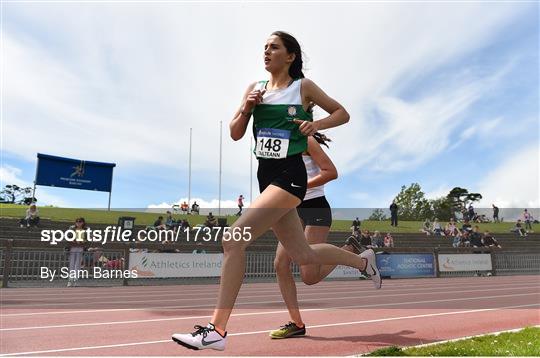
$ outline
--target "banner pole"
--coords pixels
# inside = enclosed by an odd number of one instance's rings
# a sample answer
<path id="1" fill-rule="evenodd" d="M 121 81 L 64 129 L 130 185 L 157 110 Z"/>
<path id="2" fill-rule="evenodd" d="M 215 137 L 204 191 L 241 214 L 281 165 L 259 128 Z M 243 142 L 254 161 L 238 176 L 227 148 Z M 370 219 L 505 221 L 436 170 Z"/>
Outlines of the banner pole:
<path id="1" fill-rule="evenodd" d="M 222 168 L 222 121 L 220 121 L 220 140 L 219 159 L 219 183 L 218 202 L 218 215 L 221 215 L 221 188 Z"/>
<path id="2" fill-rule="evenodd" d="M 188 182 L 188 213 L 191 207 L 191 201 L 190 203 L 191 197 L 191 163 L 192 143 L 192 128 L 190 128 L 189 141 L 189 155 Z"/>

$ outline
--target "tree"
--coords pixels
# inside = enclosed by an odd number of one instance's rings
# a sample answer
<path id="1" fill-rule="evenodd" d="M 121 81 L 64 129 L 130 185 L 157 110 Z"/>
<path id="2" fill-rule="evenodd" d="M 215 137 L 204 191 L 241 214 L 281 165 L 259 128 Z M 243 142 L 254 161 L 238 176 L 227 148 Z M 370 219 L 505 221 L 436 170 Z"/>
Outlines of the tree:
<path id="1" fill-rule="evenodd" d="M 5 185 L 4 189 L 0 193 L 1 196 L 4 202 L 10 203 L 27 204 L 27 205 L 33 202 L 35 202 L 38 200 L 36 198 L 31 196 L 33 189 L 30 187 L 23 188 L 13 184 L 11 185 Z"/>
<path id="2" fill-rule="evenodd" d="M 400 193 L 396 196 L 395 201 L 398 206 L 398 216 L 403 220 L 420 221 L 432 216 L 430 202 L 425 198 L 425 194 L 418 183 L 412 183 L 408 188 L 402 185 Z"/>
<path id="3" fill-rule="evenodd" d="M 368 220 L 373 221 L 383 221 L 387 220 L 387 218 L 383 210 L 379 208 L 374 210 L 368 219 Z"/>
<path id="4" fill-rule="evenodd" d="M 456 187 L 451 190 L 447 196 L 447 198 L 451 206 L 452 216 L 456 217 L 454 212 L 459 211 L 463 208 L 468 206 L 471 203 L 482 199 L 482 195 L 478 193 L 469 193 L 467 189 L 458 187 Z"/>
<path id="5" fill-rule="evenodd" d="M 439 198 L 430 200 L 430 205 L 432 210 L 433 216 L 431 219 L 437 218 L 442 221 L 449 221 L 453 215 L 452 204 L 448 197 L 443 197 Z"/>

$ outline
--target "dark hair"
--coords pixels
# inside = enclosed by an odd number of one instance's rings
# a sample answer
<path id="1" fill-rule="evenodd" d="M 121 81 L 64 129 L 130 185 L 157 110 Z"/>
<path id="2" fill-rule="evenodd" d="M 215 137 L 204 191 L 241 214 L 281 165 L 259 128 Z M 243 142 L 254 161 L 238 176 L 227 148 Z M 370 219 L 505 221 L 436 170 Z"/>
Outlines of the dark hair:
<path id="1" fill-rule="evenodd" d="M 294 37 L 288 33 L 283 31 L 276 31 L 271 34 L 273 36 L 278 36 L 282 41 L 288 53 L 295 53 L 295 59 L 291 64 L 289 70 L 289 75 L 294 79 L 304 78 L 305 77 L 302 71 L 303 66 L 302 53 L 300 45 Z"/>
<path id="2" fill-rule="evenodd" d="M 319 144 L 324 145 L 328 148 L 329 148 L 327 142 L 331 142 L 332 140 L 322 133 L 316 132 L 313 136 L 314 138 Z"/>
<path id="3" fill-rule="evenodd" d="M 82 217 L 78 217 L 80 218 L 76 218 L 75 222 L 82 222 L 83 224 L 83 228 L 86 228 L 86 223 L 84 218 Z"/>

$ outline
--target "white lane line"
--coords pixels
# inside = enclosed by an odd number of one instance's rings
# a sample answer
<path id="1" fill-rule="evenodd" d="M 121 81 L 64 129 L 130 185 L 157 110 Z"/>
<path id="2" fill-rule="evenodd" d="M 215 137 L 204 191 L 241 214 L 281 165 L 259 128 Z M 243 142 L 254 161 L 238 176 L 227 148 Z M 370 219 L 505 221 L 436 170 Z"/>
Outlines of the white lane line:
<path id="1" fill-rule="evenodd" d="M 22 304 L 4 305 L 0 310 L 0 317 L 7 317 L 9 314 L 2 313 L 7 309 L 20 309 L 24 308 L 31 309 L 40 309 L 47 306 L 48 307 L 59 306 L 62 308 L 69 306 L 78 306 L 82 305 L 87 306 L 89 302 L 83 301 L 85 302 L 71 302 L 45 303 L 41 304 L 37 303 L 27 304 Z M 138 300 L 128 300 L 114 301 L 110 300 L 100 301 L 92 301 L 91 305 L 112 305 L 117 304 L 122 305 L 138 303 L 146 303 L 150 304 L 164 302 L 193 301 L 193 298 L 172 298 L 170 299 Z M 320 295 L 328 295 L 344 293 L 349 293 L 351 289 L 350 287 L 343 291 L 330 291 L 326 290 L 317 292 L 313 292 L 299 293 L 303 296 Z M 433 288 L 420 287 L 422 288 L 402 289 L 385 289 L 384 294 L 393 292 L 410 291 L 415 292 Z M 272 295 L 262 295 L 246 296 L 240 295 L 238 299 L 249 299 L 263 297 L 281 297 L 280 293 Z M 533 286 L 519 286 L 523 284 L 514 284 L 504 285 L 507 289 L 522 288 L 537 288 Z M 197 297 L 197 301 L 207 300 L 213 302 L 215 301 L 215 293 L 214 291 L 212 297 L 206 298 Z M 449 286 L 444 288 L 446 289 L 463 288 L 463 286 Z M 202 306 L 179 306 L 186 308 L 192 307 L 199 308 Z M 380 295 L 369 297 L 379 297 Z M 368 287 L 359 287 L 363 289 Z M 133 297 L 133 295 L 129 295 L 128 297 Z M 110 297 L 114 299 L 119 297 Z M 486 286 L 490 288 L 494 286 Z M 498 285 L 496 286 L 499 287 L 503 285 Z"/>
<path id="2" fill-rule="evenodd" d="M 132 293 L 142 295 L 152 295 L 158 293 L 171 293 L 178 290 L 184 290 L 192 285 L 171 285 L 165 287 L 161 286 L 131 286 L 125 287 L 121 286 L 107 287 L 82 287 L 68 288 L 64 287 L 46 288 L 36 288 L 31 291 L 21 292 L 22 288 L 16 288 L 0 289 L 0 296 L 6 299 L 25 298 L 30 295 L 49 296 L 76 297 L 82 296 L 86 297 L 94 295 L 98 296 L 102 296 L 104 292 L 95 292 L 106 290 L 108 295 L 119 293 L 125 294 Z M 472 285 L 486 285 L 497 283 L 519 283 L 520 280 L 513 279 L 511 280 L 504 276 L 493 276 L 489 278 L 466 278 L 466 281 L 459 277 L 451 278 L 440 278 L 414 279 L 415 283 L 410 279 L 394 279 L 395 282 L 387 283 L 393 287 L 425 287 L 427 283 L 431 287 L 443 287 L 447 285 L 463 284 Z M 271 291 L 275 289 L 275 282 L 259 283 L 245 284 L 242 288 L 242 292 L 256 291 L 255 292 Z M 322 288 L 340 288 L 351 281 L 324 281 L 315 286 Z M 217 284 L 213 284 L 212 287 L 203 287 L 199 290 L 193 288 L 189 289 L 189 294 L 201 294 L 215 292 Z M 540 285 L 540 277 L 520 277 L 524 283 L 536 282 Z M 314 286 L 306 286 L 300 285 L 298 289 L 304 288 L 308 290 L 313 290 Z M 48 293 L 43 290 L 54 290 L 54 293 Z"/>
<path id="3" fill-rule="evenodd" d="M 106 312 L 130 312 L 154 310 L 173 309 L 194 309 L 207 308 L 211 309 L 215 307 L 215 298 L 212 298 L 212 302 L 208 304 L 194 305 L 155 306 L 135 308 L 122 308 L 100 309 L 65 311 L 63 311 L 29 312 L 5 314 L 1 314 L 0 318 L 25 316 L 44 315 L 91 313 Z M 343 300 L 353 298 L 379 298 L 387 296 L 387 292 L 394 292 L 391 290 L 385 290 L 374 295 L 368 295 L 364 294 L 356 295 L 348 295 L 345 297 L 314 299 L 302 299 L 302 302 L 321 301 L 332 299 L 333 300 Z M 452 293 L 495 291 L 521 289 L 536 289 L 535 287 L 525 286 L 514 286 L 510 287 L 504 287 L 490 288 L 478 290 L 468 290 L 452 291 Z M 414 289 L 415 292 L 406 293 L 397 293 L 392 295 L 392 297 L 401 296 L 410 296 L 439 294 L 440 292 L 436 291 L 420 292 L 416 292 L 420 289 Z M 275 303 L 283 303 L 282 299 L 277 300 L 267 301 L 238 302 L 234 305 L 249 305 Z M 281 298 L 281 295 L 274 295 L 274 297 Z M 451 288 L 461 288 L 458 285 Z M 240 298 L 246 298 L 245 296 Z"/>
<path id="4" fill-rule="evenodd" d="M 401 306 L 406 305 L 464 301 L 471 301 L 475 300 L 527 296 L 538 295 L 538 293 L 524 293 L 522 294 L 517 294 L 475 297 L 469 297 L 449 299 L 416 301 L 393 303 L 342 306 L 338 306 L 323 308 L 306 309 L 300 310 L 303 312 L 325 311 L 343 309 L 352 309 Z M 0 329 L 1 332 L 15 331 L 49 329 L 60 328 L 83 327 L 115 325 L 142 323 L 148 323 L 194 319 L 212 318 L 211 314 L 202 316 L 197 316 L 179 317 L 152 319 L 135 320 L 125 321 L 113 321 L 105 322 L 85 323 L 54 325 L 42 326 L 22 327 L 4 328 Z M 275 314 L 289 312 L 286 310 L 279 310 L 277 311 L 251 312 L 236 314 L 232 314 L 232 316 L 250 316 Z M 319 299 L 314 299 L 311 301 L 319 301 Z"/>
<path id="5" fill-rule="evenodd" d="M 507 309 L 522 308 L 540 306 L 539 302 L 534 304 L 519 305 L 490 308 L 470 310 L 437 313 L 417 315 L 392 317 L 387 318 L 357 321 L 307 326 L 307 328 L 311 329 L 331 327 L 353 325 L 365 324 L 392 321 L 421 318 L 444 316 L 465 314 L 495 311 Z M 173 343 L 171 339 L 164 340 L 148 341 L 127 343 L 95 346 L 88 346 L 69 348 L 36 351 L 20 352 L 16 352 L 4 354 L 0 354 L 0 356 L 12 356 L 23 355 L 40 354 L 66 352 L 97 349 L 125 347 L 166 343 Z M 265 330 L 227 334 L 229 336 L 240 336 L 267 333 L 276 327 L 272 327 Z"/>

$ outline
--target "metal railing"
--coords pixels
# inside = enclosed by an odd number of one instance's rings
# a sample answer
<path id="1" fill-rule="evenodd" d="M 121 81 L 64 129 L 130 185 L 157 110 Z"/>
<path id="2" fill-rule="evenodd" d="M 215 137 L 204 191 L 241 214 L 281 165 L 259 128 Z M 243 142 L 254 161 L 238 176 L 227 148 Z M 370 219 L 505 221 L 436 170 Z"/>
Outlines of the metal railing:
<path id="1" fill-rule="evenodd" d="M 40 274 L 41 267 L 58 270 L 69 265 L 69 253 L 65 247 L 56 247 L 44 246 L 39 243 L 30 245 L 31 247 L 18 247 L 24 244 L 10 240 L 3 240 L 0 252 L 0 274 L 2 278 L 2 287 L 8 287 L 8 283 L 25 283 L 30 282 L 48 284 L 47 280 L 43 279 Z M 507 252 L 483 251 L 491 253 L 492 268 L 490 274 L 496 275 L 531 274 L 540 274 L 540 253 Z M 250 280 L 262 280 L 275 279 L 274 261 L 275 252 L 248 252 L 246 254 L 246 268 L 245 279 Z M 116 285 L 141 284 L 147 283 L 156 284 L 167 282 L 182 283 L 217 281 L 216 277 L 209 278 L 178 278 L 118 279 L 107 283 Z M 119 244 L 108 249 L 99 250 L 108 260 L 122 260 L 123 270 L 129 267 L 129 257 L 130 247 Z M 93 266 L 99 265 L 106 268 L 94 252 L 85 252 L 82 257 L 82 267 L 90 271 Z M 436 263 L 440 251 L 426 248 L 425 250 L 385 249 L 384 251 L 394 253 L 434 253 Z M 437 270 L 437 276 L 441 277 L 458 276 L 473 276 L 475 271 L 457 272 L 441 272 Z M 473 253 L 471 249 L 450 250 L 451 253 Z M 299 278 L 299 269 L 298 265 L 293 265 L 293 275 Z M 102 280 L 94 284 L 104 284 Z M 149 249 L 153 249 L 153 245 L 148 245 Z M 91 273 L 88 279 L 92 279 Z"/>

